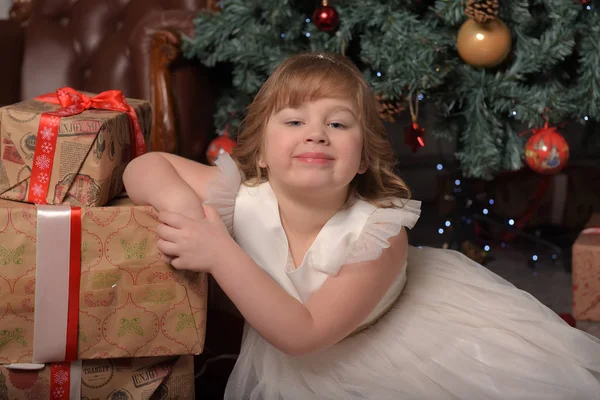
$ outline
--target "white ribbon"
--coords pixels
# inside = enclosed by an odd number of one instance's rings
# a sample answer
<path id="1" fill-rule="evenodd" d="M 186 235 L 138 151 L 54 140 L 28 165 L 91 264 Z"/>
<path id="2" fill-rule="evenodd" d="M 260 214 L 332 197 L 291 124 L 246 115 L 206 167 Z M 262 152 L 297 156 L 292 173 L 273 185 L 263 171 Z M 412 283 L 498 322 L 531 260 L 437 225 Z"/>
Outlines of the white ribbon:
<path id="1" fill-rule="evenodd" d="M 82 398 L 81 393 L 82 363 L 82 360 L 78 360 L 70 363 L 70 400 L 79 400 Z"/>
<path id="2" fill-rule="evenodd" d="M 71 210 L 70 206 L 42 205 L 37 205 L 36 279 L 34 325 L 33 363 L 61 362 L 65 360 L 68 310 L 70 244 L 70 226 Z"/>

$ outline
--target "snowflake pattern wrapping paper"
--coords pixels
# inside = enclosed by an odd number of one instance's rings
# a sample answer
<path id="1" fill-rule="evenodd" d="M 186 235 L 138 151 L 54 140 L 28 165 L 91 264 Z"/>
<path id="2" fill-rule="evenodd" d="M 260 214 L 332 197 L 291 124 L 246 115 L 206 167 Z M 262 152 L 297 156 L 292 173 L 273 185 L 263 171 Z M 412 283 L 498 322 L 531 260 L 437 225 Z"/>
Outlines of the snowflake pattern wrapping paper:
<path id="1" fill-rule="evenodd" d="M 115 200 L 108 207 L 82 208 L 81 233 L 81 268 L 78 333 L 78 359 L 96 359 L 198 354 L 202 351 L 204 343 L 207 293 L 207 278 L 205 274 L 176 270 L 161 260 L 161 255 L 156 247 L 158 219 L 155 208 L 144 206 L 133 206 L 127 198 Z M 31 362 L 33 354 L 35 298 L 36 286 L 36 255 L 37 215 L 35 205 L 0 200 L 0 364 Z"/>
<path id="2" fill-rule="evenodd" d="M 90 109 L 73 116 L 53 116 L 43 120 L 48 124 L 58 125 L 58 135 L 48 126 L 40 126 L 43 114 L 58 110 L 62 106 L 35 99 L 25 101 L 0 108 L 0 198 L 14 201 L 53 204 L 67 204 L 81 206 L 103 206 L 123 191 L 122 175 L 125 167 L 131 158 L 131 137 L 130 120 L 127 113 L 100 109 Z M 144 138 L 149 139 L 151 124 L 151 104 L 146 101 L 127 98 L 127 104 L 134 108 Z M 36 143 L 41 142 L 36 156 Z"/>
<path id="3" fill-rule="evenodd" d="M 572 272 L 573 316 L 578 320 L 583 320 L 600 321 L 600 213 L 594 213 L 590 220 L 573 245 L 572 252 Z"/>
<path id="4" fill-rule="evenodd" d="M 179 357 L 156 357 L 137 359 L 125 358 L 127 359 L 87 360 L 82 362 L 80 387 L 81 397 L 87 399 L 168 399 L 195 400 L 193 356 L 181 356 Z M 40 370 L 15 370 L 0 366 L 0 399 L 26 399 L 69 400 L 70 373 L 68 364 L 66 365 L 50 365 Z"/>

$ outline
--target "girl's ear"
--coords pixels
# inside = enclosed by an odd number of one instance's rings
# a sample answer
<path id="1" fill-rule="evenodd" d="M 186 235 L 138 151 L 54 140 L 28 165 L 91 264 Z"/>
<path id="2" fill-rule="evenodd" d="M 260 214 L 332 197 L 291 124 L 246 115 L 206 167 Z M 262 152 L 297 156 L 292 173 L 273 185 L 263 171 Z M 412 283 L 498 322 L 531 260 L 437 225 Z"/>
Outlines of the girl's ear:
<path id="1" fill-rule="evenodd" d="M 265 162 L 263 161 L 262 157 L 259 157 L 258 162 L 258 166 L 263 169 L 265 169 L 267 166 Z"/>
<path id="2" fill-rule="evenodd" d="M 367 162 L 364 160 L 362 161 L 361 162 L 359 166 L 358 173 L 359 174 L 363 174 L 367 172 L 368 168 Z"/>

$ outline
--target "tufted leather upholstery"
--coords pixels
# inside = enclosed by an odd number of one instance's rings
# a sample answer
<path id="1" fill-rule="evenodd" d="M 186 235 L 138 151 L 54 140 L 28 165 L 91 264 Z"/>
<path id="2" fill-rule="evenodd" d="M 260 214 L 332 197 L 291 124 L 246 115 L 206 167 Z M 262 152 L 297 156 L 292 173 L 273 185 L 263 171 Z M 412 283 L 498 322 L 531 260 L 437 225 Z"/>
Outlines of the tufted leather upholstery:
<path id="1" fill-rule="evenodd" d="M 23 29 L 24 46 L 22 52 L 22 60 L 19 92 L 14 101 L 33 97 L 40 94 L 53 91 L 62 86 L 93 92 L 115 89 L 123 91 L 126 96 L 151 100 L 157 113 L 153 121 L 153 135 L 171 134 L 176 130 L 178 148 L 163 148 L 160 139 L 152 138 L 160 145 L 155 150 L 172 150 L 189 158 L 202 160 L 205 147 L 212 134 L 213 88 L 207 71 L 192 62 L 173 62 L 179 59 L 177 54 L 169 54 L 174 48 L 154 49 L 157 33 L 167 34 L 169 45 L 176 45 L 181 30 L 191 32 L 193 18 L 197 11 L 206 7 L 209 0 L 33 0 L 31 15 Z M 165 58 L 157 68 L 166 67 L 169 76 L 164 76 L 157 80 L 151 62 L 153 51 L 159 53 L 154 58 Z M 2 101 L 8 101 L 8 95 L 4 92 Z M 170 108 L 173 115 L 166 117 Z M 10 78 L 1 78 L 10 82 Z"/>
<path id="2" fill-rule="evenodd" d="M 188 158 L 204 161 L 205 149 L 213 134 L 212 118 L 217 92 L 215 80 L 220 72 L 207 70 L 196 63 L 182 59 L 178 51 L 181 33 L 193 34 L 193 18 L 199 9 L 213 6 L 211 0 L 33 0 L 32 10 L 12 10 L 12 21 L 0 21 L 0 54 L 4 58 L 0 64 L 0 106 L 12 103 L 66 86 L 85 91 L 97 92 L 109 89 L 119 89 L 129 97 L 148 99 L 153 103 L 153 130 L 150 146 L 153 150 L 174 151 Z M 206 352 L 195 360 L 202 366 L 214 354 L 238 353 L 243 322 L 212 278 L 210 284 Z M 232 365 L 216 363 L 197 383 L 197 398 L 222 398 L 222 391 Z M 168 139 L 175 136 L 177 147 L 173 148 Z M 27 3 L 31 0 L 14 0 L 14 4 Z"/>

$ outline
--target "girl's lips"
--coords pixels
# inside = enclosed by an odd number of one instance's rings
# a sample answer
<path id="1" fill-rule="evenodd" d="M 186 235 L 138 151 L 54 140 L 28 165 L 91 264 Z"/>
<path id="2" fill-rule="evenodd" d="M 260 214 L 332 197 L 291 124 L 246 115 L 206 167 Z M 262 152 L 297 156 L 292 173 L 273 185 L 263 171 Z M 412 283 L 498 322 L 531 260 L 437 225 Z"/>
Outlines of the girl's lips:
<path id="1" fill-rule="evenodd" d="M 316 165 L 323 165 L 331 163 L 334 158 L 324 153 L 312 152 L 306 152 L 308 153 L 303 153 L 296 156 L 295 158 L 299 161 L 303 163 L 311 164 Z"/>
<path id="2" fill-rule="evenodd" d="M 297 158 L 298 161 L 304 163 L 316 165 L 323 165 L 331 163 L 333 161 L 332 159 L 318 158 Z"/>
<path id="3" fill-rule="evenodd" d="M 303 153 L 296 156 L 296 158 L 305 158 L 316 159 L 333 160 L 333 157 L 330 156 L 324 153 L 314 152 L 306 152 L 308 153 Z"/>

